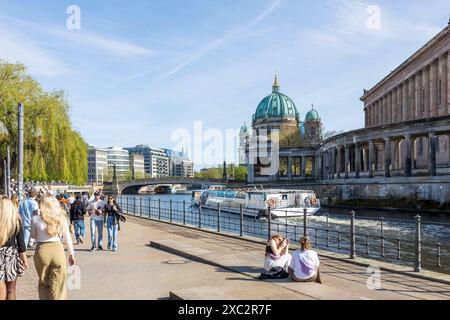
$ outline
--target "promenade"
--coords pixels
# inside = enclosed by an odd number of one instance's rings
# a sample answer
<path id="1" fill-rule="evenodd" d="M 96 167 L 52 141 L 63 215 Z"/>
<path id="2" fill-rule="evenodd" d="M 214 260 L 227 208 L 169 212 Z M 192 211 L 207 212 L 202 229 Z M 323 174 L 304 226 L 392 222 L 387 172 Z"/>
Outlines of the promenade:
<path id="1" fill-rule="evenodd" d="M 367 287 L 368 274 L 365 266 L 321 256 L 321 270 L 323 285 L 312 283 L 294 283 L 289 280 L 277 280 L 263 281 L 255 279 L 262 271 L 264 244 L 240 239 L 133 217 L 129 217 L 119 233 L 119 253 L 106 251 L 90 252 L 89 233 L 84 245 L 76 246 L 77 263 L 81 271 L 81 290 L 69 290 L 69 299 L 91 300 L 96 299 L 220 299 L 240 300 L 245 299 L 280 299 L 319 300 L 328 299 L 383 300 L 450 299 L 450 284 L 418 278 L 409 275 L 386 271 L 381 271 L 380 286 L 378 290 L 372 290 Z M 18 281 L 18 299 L 37 299 L 37 281 L 31 259 L 31 266 L 26 276 Z M 450 277 L 441 275 L 441 279 L 450 281 Z"/>

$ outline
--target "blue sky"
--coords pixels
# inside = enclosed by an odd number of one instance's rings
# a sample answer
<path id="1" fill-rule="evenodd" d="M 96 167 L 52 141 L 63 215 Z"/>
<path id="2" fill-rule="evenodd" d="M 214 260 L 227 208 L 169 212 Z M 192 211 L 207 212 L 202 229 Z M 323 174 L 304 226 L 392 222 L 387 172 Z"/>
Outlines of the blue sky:
<path id="1" fill-rule="evenodd" d="M 326 130 L 349 130 L 364 127 L 363 105 L 359 100 L 364 88 L 369 89 L 447 25 L 450 9 L 448 0 L 421 1 L 417 0 L 400 1 L 274 0 L 167 0 L 25 1 L 0 1 L 0 59 L 23 62 L 47 90 L 64 89 L 72 106 L 71 116 L 75 126 L 90 144 L 99 146 L 148 144 L 152 146 L 173 147 L 171 132 L 184 127 L 192 132 L 195 119 L 203 121 L 205 129 L 214 128 L 222 130 L 240 127 L 244 121 L 249 122 L 260 100 L 270 92 L 274 74 L 277 69 L 282 92 L 294 99 L 302 118 L 314 103 L 321 116 Z M 73 4 L 81 8 L 81 30 L 66 29 L 67 7 Z M 381 10 L 381 30 L 372 30 L 366 27 L 368 5 L 378 5 Z"/>

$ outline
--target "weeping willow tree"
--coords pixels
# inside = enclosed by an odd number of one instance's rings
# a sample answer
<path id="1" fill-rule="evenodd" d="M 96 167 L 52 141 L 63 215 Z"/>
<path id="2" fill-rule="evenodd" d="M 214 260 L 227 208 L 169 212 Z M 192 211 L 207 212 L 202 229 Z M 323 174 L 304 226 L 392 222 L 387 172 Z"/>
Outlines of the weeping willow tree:
<path id="1" fill-rule="evenodd" d="M 48 92 L 44 91 L 38 82 L 26 74 L 26 67 L 21 64 L 11 64 L 0 60 L 0 153 L 3 157 L 6 153 L 7 144 L 11 145 L 13 174 L 17 174 L 17 147 L 18 143 L 17 108 L 18 102 L 23 102 L 25 111 L 24 132 L 24 177 L 26 181 L 32 180 L 47 181 L 63 181 L 79 185 L 86 183 L 87 175 L 87 146 L 80 133 L 73 129 L 69 115 L 70 107 L 63 91 Z"/>

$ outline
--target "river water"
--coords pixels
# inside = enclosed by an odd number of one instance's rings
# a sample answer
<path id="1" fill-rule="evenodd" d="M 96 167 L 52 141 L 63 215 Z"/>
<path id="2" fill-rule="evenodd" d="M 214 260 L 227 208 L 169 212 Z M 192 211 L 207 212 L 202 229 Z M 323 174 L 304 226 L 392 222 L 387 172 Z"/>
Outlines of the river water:
<path id="1" fill-rule="evenodd" d="M 355 224 L 356 236 L 356 252 L 358 256 L 371 258 L 413 267 L 415 258 L 415 245 L 416 229 L 415 214 L 409 213 L 397 213 L 382 211 L 359 210 L 356 214 Z M 119 198 L 119 203 L 126 212 L 156 219 L 169 220 L 171 216 L 173 222 L 196 226 L 213 230 L 217 230 L 218 220 L 222 231 L 240 234 L 240 215 L 222 212 L 219 218 L 217 210 L 202 209 L 200 219 L 198 208 L 191 206 L 191 193 L 179 193 L 167 195 L 124 195 Z M 450 215 L 441 214 L 437 215 L 422 213 L 421 217 L 422 255 L 422 268 L 450 274 Z M 307 218 L 307 232 L 316 247 L 334 252 L 349 253 L 350 247 L 350 230 L 351 220 L 348 210 L 322 208 L 318 214 Z M 302 218 L 283 218 L 272 221 L 271 230 L 289 238 L 293 242 L 297 242 L 303 234 L 304 223 Z M 269 222 L 265 219 L 259 220 L 244 215 L 243 226 L 243 234 L 267 239 Z M 172 202 L 172 216 L 170 212 L 170 202 Z M 183 202 L 186 202 L 183 216 Z M 440 260 L 437 258 L 440 252 Z"/>

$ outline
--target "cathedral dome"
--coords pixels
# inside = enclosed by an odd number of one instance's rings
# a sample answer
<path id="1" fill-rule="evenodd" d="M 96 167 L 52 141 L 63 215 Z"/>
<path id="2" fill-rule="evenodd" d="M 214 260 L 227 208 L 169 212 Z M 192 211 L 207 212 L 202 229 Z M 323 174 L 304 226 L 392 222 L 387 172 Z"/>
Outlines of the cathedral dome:
<path id="1" fill-rule="evenodd" d="M 255 113 L 253 116 L 253 121 L 260 119 L 279 118 L 294 119 L 299 120 L 299 114 L 295 105 L 293 101 L 287 96 L 279 91 L 278 80 L 276 76 L 273 88 L 272 93 L 268 96 L 263 99 L 259 104 Z"/>
<path id="2" fill-rule="evenodd" d="M 316 121 L 320 120 L 319 114 L 318 113 L 314 108 L 314 106 L 312 106 L 312 109 L 306 114 L 305 121 Z"/>

